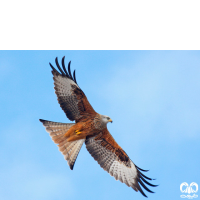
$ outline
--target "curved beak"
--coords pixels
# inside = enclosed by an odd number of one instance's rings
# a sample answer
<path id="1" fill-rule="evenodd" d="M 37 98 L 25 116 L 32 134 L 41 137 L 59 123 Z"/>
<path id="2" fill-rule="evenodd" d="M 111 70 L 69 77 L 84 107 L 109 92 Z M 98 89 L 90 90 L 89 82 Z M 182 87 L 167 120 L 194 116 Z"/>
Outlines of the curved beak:
<path id="1" fill-rule="evenodd" d="M 113 122 L 112 119 L 107 120 L 112 123 Z"/>

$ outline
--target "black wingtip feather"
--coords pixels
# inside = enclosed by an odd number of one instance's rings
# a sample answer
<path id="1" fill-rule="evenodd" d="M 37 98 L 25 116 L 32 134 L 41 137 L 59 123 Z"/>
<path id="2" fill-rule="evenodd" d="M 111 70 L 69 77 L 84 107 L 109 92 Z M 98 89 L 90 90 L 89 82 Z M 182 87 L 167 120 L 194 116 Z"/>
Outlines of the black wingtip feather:
<path id="1" fill-rule="evenodd" d="M 152 179 L 146 176 L 141 172 L 139 170 L 139 174 L 145 178 L 149 180 L 155 180 L 153 179 Z"/>
<path id="2" fill-rule="evenodd" d="M 58 62 L 58 58 L 56 57 L 55 61 L 58 68 L 62 75 L 66 75 L 65 74 L 61 68 Z"/>
<path id="3" fill-rule="evenodd" d="M 144 195 L 144 193 L 141 188 L 143 188 L 147 191 L 151 193 L 155 193 L 149 189 L 144 183 L 145 183 L 150 186 L 155 187 L 159 186 L 157 185 L 155 185 L 148 182 L 147 180 L 154 180 L 156 179 L 152 179 L 144 175 L 141 171 L 142 171 L 146 172 L 150 170 L 144 170 L 135 165 L 137 169 L 138 174 L 137 179 L 138 184 L 139 182 L 137 189 L 138 187 L 139 192 L 140 191 L 143 196 L 147 197 L 148 196 Z"/>
<path id="4" fill-rule="evenodd" d="M 148 172 L 150 170 L 145 170 L 140 168 L 136 165 L 135 165 L 137 169 L 142 170 L 140 171 Z"/>
<path id="5" fill-rule="evenodd" d="M 71 72 L 70 66 L 71 64 L 71 60 L 68 64 L 68 68 L 69 76 L 72 77 Z"/>
<path id="6" fill-rule="evenodd" d="M 76 83 L 77 83 L 76 80 L 75 69 L 73 73 L 73 78 Z"/>
<path id="7" fill-rule="evenodd" d="M 59 74 L 63 76 L 65 76 L 70 79 L 72 80 L 77 84 L 75 73 L 75 71 L 74 69 L 73 76 L 72 76 L 70 67 L 71 61 L 68 63 L 68 69 L 67 71 L 65 65 L 64 61 L 65 57 L 64 55 L 61 62 L 62 62 L 62 69 L 60 66 L 58 62 L 58 58 L 56 56 L 55 61 L 55 62 L 57 66 L 58 70 L 57 70 L 53 67 L 51 63 L 49 63 L 53 71 L 52 70 L 53 75 L 55 73 L 58 75 Z"/>
<path id="8" fill-rule="evenodd" d="M 137 187 L 140 192 L 144 197 L 148 198 L 146 194 L 144 193 L 139 184 L 138 185 Z"/>
<path id="9" fill-rule="evenodd" d="M 138 178 L 137 181 L 138 179 L 139 185 L 140 183 L 142 187 L 147 191 L 151 193 L 156 193 L 150 190 L 150 189 L 145 186 L 147 185 L 143 185 L 145 184 L 141 181 L 142 180 Z"/>
<path id="10" fill-rule="evenodd" d="M 63 56 L 62 61 L 62 66 L 64 71 L 68 76 L 68 73 L 66 69 L 64 61 L 65 57 L 66 56 Z"/>
<path id="11" fill-rule="evenodd" d="M 152 184 L 147 181 L 139 174 L 138 177 L 141 178 L 142 182 L 143 181 L 150 186 L 155 187 L 159 186 L 157 185 Z"/>
<path id="12" fill-rule="evenodd" d="M 49 64 L 52 69 L 52 73 L 60 74 L 52 65 L 50 62 Z"/>

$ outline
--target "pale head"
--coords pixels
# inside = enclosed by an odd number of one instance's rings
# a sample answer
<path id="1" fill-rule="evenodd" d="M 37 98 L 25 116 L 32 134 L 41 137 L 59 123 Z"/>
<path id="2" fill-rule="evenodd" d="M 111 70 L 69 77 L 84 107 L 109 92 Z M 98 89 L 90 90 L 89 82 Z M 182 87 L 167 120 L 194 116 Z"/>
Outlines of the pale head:
<path id="1" fill-rule="evenodd" d="M 101 119 L 104 124 L 108 124 L 106 123 L 111 122 L 112 124 L 112 119 L 108 116 L 104 115 L 101 115 Z"/>

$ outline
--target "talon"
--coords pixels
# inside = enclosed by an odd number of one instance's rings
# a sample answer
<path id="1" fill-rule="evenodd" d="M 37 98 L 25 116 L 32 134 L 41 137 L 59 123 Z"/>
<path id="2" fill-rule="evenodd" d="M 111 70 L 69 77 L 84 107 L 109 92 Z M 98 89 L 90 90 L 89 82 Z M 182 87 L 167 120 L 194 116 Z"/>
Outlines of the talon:
<path id="1" fill-rule="evenodd" d="M 77 135 L 81 134 L 82 133 L 78 130 L 75 131 Z"/>

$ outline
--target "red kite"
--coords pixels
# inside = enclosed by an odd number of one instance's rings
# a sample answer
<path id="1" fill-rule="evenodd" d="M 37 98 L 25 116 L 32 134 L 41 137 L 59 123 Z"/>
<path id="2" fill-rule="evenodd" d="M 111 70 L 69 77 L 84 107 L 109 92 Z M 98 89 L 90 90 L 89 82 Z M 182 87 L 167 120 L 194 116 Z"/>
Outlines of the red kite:
<path id="1" fill-rule="evenodd" d="M 80 88 L 77 83 L 75 75 L 75 70 L 72 75 L 70 68 L 71 60 L 68 65 L 68 71 L 66 69 L 63 56 L 62 61 L 62 69 L 60 66 L 57 57 L 55 60 L 58 70 L 57 70 L 49 63 L 51 67 L 55 86 L 54 88 L 61 108 L 62 108 L 69 120 L 76 122 L 74 123 L 58 123 L 40 119 L 45 127 L 47 132 L 49 132 L 52 139 L 58 146 L 64 157 L 68 162 L 69 167 L 72 170 L 79 152 L 84 142 L 88 151 L 101 167 L 117 180 L 118 180 L 137 191 L 139 190 L 143 196 L 147 197 L 141 187 L 151 193 L 153 193 L 145 184 L 153 187 L 157 186 L 150 183 L 146 180 L 154 180 L 144 175 L 141 171 L 147 172 L 134 164 L 125 152 L 116 142 L 107 129 L 107 123 L 112 122 L 111 118 L 105 115 L 98 114 L 92 107 L 83 91 Z"/>

